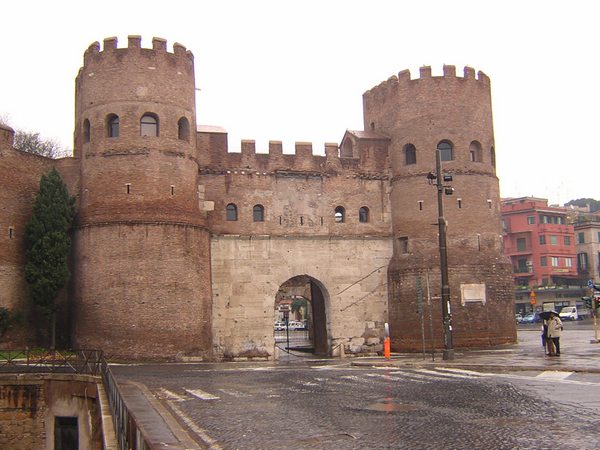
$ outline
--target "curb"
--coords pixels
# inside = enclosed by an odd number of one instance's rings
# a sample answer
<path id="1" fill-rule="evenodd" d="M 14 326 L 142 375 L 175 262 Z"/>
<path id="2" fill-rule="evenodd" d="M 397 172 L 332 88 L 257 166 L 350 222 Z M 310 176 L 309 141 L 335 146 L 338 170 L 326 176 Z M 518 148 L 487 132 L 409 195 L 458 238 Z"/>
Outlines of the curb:
<path id="1" fill-rule="evenodd" d="M 600 367 L 570 366 L 554 366 L 530 365 L 520 365 L 494 364 L 462 362 L 448 362 L 441 360 L 439 362 L 433 361 L 412 361 L 392 360 L 390 361 L 352 361 L 349 365 L 359 367 L 374 367 L 407 368 L 438 367 L 458 368 L 468 370 L 503 372 L 528 371 L 546 371 L 555 370 L 583 373 L 600 373 Z"/>

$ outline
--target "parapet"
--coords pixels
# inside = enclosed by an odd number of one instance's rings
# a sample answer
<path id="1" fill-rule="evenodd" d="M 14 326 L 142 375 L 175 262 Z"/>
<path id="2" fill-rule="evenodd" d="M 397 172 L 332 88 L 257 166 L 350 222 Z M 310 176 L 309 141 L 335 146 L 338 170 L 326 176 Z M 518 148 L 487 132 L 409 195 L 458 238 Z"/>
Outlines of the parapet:
<path id="1" fill-rule="evenodd" d="M 173 45 L 173 53 L 167 52 L 167 42 L 164 38 L 152 37 L 152 48 L 142 48 L 142 37 L 138 35 L 129 35 L 127 39 L 127 47 L 123 48 L 118 48 L 118 41 L 117 37 L 108 37 L 103 40 L 103 47 L 101 51 L 99 42 L 93 42 L 84 53 L 84 66 L 90 63 L 101 54 L 112 54 L 116 52 L 124 53 L 129 52 L 150 51 L 154 52 L 157 56 L 161 54 L 172 55 L 189 60 L 193 60 L 193 56 L 192 52 L 186 49 L 186 47 L 176 42 Z"/>
<path id="2" fill-rule="evenodd" d="M 409 70 L 407 69 L 400 71 L 397 76 L 391 76 L 385 81 L 365 92 L 365 95 L 371 95 L 394 90 L 402 86 L 410 86 L 410 84 L 431 79 L 437 79 L 435 80 L 446 79 L 451 80 L 462 79 L 466 81 L 473 81 L 489 87 L 490 83 L 489 77 L 482 71 L 477 72 L 477 77 L 475 77 L 475 70 L 465 65 L 462 77 L 457 76 L 455 65 L 443 65 L 443 76 L 432 76 L 432 71 L 431 66 L 423 66 L 419 68 L 419 78 L 412 78 Z"/>

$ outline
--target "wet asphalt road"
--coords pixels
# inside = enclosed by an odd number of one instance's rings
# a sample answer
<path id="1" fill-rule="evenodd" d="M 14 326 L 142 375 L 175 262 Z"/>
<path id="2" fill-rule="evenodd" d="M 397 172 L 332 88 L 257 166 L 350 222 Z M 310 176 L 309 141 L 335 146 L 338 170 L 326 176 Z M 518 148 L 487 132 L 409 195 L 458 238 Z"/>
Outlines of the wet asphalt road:
<path id="1" fill-rule="evenodd" d="M 120 381 L 132 380 L 144 383 L 178 418 L 195 424 L 192 435 L 210 437 L 214 448 L 235 449 L 469 449 L 600 449 L 599 405 L 593 402 L 586 404 L 569 400 L 571 391 L 581 398 L 600 396 L 600 380 L 598 376 L 584 380 L 573 374 L 549 377 L 539 373 L 513 374 L 485 374 L 455 369 L 419 369 L 352 367 L 348 362 L 305 360 L 299 362 L 251 364 L 244 363 L 113 366 L 112 370 Z"/>

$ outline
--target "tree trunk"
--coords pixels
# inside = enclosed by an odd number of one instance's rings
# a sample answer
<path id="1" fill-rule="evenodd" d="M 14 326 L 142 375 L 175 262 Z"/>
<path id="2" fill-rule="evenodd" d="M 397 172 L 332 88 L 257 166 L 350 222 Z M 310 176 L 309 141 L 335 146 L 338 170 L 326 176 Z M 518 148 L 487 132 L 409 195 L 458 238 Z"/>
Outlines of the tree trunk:
<path id="1" fill-rule="evenodd" d="M 51 337 L 50 348 L 53 352 L 55 350 L 56 342 L 56 312 L 52 310 L 51 317 Z"/>

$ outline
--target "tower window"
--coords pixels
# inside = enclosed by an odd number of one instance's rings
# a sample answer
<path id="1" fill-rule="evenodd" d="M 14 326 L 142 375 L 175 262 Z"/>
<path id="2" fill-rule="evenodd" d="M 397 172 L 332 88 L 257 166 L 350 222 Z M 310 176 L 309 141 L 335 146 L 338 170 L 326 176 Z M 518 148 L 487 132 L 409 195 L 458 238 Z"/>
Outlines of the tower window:
<path id="1" fill-rule="evenodd" d="M 189 122 L 186 117 L 183 117 L 179 119 L 178 124 L 178 138 L 179 140 L 183 140 L 189 142 L 190 134 L 189 126 Z"/>
<path id="2" fill-rule="evenodd" d="M 84 143 L 86 143 L 90 142 L 90 123 L 88 119 L 85 119 L 83 123 L 83 139 Z"/>
<path id="3" fill-rule="evenodd" d="M 423 209 L 423 201 L 421 200 L 419 200 L 418 203 L 419 210 L 422 211 Z"/>
<path id="4" fill-rule="evenodd" d="M 264 220 L 264 208 L 262 205 L 258 204 L 253 207 L 253 218 L 254 222 L 263 222 Z"/>
<path id="5" fill-rule="evenodd" d="M 441 161 L 449 161 L 453 160 L 453 148 L 452 144 L 448 141 L 444 140 L 439 143 L 438 142 L 437 148 L 440 152 L 440 157 Z"/>
<path id="6" fill-rule="evenodd" d="M 116 115 L 112 114 L 108 116 L 107 121 L 107 136 L 110 137 L 119 137 L 119 117 Z"/>
<path id="7" fill-rule="evenodd" d="M 236 221 L 238 220 L 238 216 L 237 207 L 235 204 L 231 203 L 226 206 L 226 220 L 229 221 Z"/>
<path id="8" fill-rule="evenodd" d="M 369 208 L 364 206 L 359 209 L 359 222 L 361 223 L 365 223 L 369 222 Z"/>
<path id="9" fill-rule="evenodd" d="M 404 147 L 405 161 L 405 165 L 409 165 L 416 164 L 417 160 L 416 155 L 416 149 L 414 145 L 412 144 L 406 144 Z"/>
<path id="10" fill-rule="evenodd" d="M 131 183 L 127 183 L 126 186 L 126 193 L 129 194 L 131 193 Z"/>
<path id="11" fill-rule="evenodd" d="M 345 220 L 345 211 L 344 207 L 338 205 L 335 209 L 334 214 L 335 222 L 338 223 L 343 223 Z"/>
<path id="12" fill-rule="evenodd" d="M 13 227 L 9 227 L 8 230 L 8 235 L 9 239 L 13 239 L 14 235 L 14 229 Z"/>
<path id="13" fill-rule="evenodd" d="M 404 254 L 405 254 L 409 253 L 408 242 L 408 238 L 407 236 L 403 236 L 398 238 L 399 249 L 399 253 Z"/>
<path id="14" fill-rule="evenodd" d="M 158 119 L 156 115 L 149 113 L 145 113 L 142 117 L 140 121 L 140 130 L 141 136 L 153 137 L 157 137 L 159 134 L 159 124 Z"/>
<path id="15" fill-rule="evenodd" d="M 490 149 L 490 160 L 493 167 L 496 167 L 496 163 L 495 150 L 493 146 Z"/>
<path id="16" fill-rule="evenodd" d="M 481 144 L 477 141 L 476 140 L 471 142 L 469 149 L 469 153 L 470 161 L 473 162 L 482 162 L 482 148 Z"/>

